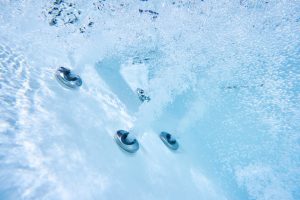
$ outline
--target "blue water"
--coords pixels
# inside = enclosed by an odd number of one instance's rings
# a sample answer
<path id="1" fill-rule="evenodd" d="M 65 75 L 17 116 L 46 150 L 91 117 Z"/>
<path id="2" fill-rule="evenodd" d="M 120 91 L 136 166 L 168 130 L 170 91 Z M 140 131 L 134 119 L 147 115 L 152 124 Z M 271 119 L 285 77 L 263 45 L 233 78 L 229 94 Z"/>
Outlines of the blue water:
<path id="1" fill-rule="evenodd" d="M 102 199 L 149 199 L 258 200 L 300 200 L 300 48 L 300 2 L 288 0 L 203 0 L 143 0 L 90 0 L 39 1 L 27 0 L 0 0 L 0 200 L 47 199 L 51 200 Z M 61 86 L 54 77 L 56 69 L 61 66 L 69 68 L 82 77 L 83 85 L 79 90 L 69 90 Z M 129 130 L 140 142 L 140 150 L 134 154 L 128 154 L 121 150 L 114 140 L 114 133 L 120 129 Z M 160 131 L 170 132 L 178 139 L 179 151 L 170 151 L 159 138 Z M 136 88 L 143 88 L 152 99 L 148 102 L 141 102 L 136 93 Z"/>

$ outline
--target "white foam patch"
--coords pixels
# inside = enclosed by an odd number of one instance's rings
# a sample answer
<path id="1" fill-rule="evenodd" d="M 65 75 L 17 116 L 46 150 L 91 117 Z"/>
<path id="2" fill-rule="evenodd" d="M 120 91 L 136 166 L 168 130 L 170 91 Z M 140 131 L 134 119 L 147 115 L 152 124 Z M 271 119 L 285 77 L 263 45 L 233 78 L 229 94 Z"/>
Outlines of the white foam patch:
<path id="1" fill-rule="evenodd" d="M 258 200 L 272 199 L 277 200 L 285 199 L 286 200 L 292 200 L 294 199 L 292 194 L 288 187 L 278 175 L 271 167 L 259 164 L 253 164 L 246 167 L 236 170 L 236 174 L 239 185 L 246 188 L 251 197 Z"/>
<path id="2" fill-rule="evenodd" d="M 4 121 L 0 121 L 0 131 L 1 133 L 4 132 L 10 128 L 10 127 L 9 123 Z"/>

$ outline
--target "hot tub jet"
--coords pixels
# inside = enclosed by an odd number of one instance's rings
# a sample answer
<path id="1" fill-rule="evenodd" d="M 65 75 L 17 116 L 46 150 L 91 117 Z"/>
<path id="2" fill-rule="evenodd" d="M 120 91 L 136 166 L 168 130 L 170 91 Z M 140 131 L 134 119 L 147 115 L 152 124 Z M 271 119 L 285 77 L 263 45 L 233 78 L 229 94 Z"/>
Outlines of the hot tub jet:
<path id="1" fill-rule="evenodd" d="M 118 130 L 115 135 L 115 139 L 118 145 L 124 150 L 130 153 L 135 153 L 139 148 L 139 144 L 137 140 L 133 135 L 128 132 L 124 130 Z"/>
<path id="2" fill-rule="evenodd" d="M 160 137 L 163 142 L 169 149 L 173 150 L 177 150 L 179 147 L 179 145 L 175 138 L 169 133 L 163 131 L 163 132 L 160 133 Z"/>
<path id="3" fill-rule="evenodd" d="M 73 74 L 70 69 L 68 69 L 64 67 L 59 67 L 61 68 L 58 68 L 55 74 L 55 76 L 60 84 L 65 87 L 69 89 L 75 89 L 79 88 L 82 84 L 82 81 L 79 75 Z"/>

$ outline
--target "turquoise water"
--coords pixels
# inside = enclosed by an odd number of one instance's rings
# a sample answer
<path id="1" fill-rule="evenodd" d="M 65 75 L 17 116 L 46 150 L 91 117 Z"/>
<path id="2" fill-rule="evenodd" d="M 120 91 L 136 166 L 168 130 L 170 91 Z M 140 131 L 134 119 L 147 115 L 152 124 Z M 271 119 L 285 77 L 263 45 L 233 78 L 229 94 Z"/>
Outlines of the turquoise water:
<path id="1" fill-rule="evenodd" d="M 0 0 L 0 200 L 31 199 L 71 200 L 78 199 L 160 199 L 249 200 L 300 200 L 300 94 L 300 56 L 299 52 L 300 34 L 300 1 L 281 0 L 268 1 L 254 0 L 185 0 L 161 1 L 117 0 L 66 1 Z M 59 66 L 69 67 L 83 78 L 83 86 L 78 90 L 69 90 L 61 86 L 53 76 Z M 114 133 L 120 129 L 130 130 L 140 142 L 140 150 L 133 155 L 122 152 L 114 140 Z M 159 138 L 160 131 L 167 131 L 176 136 L 180 146 L 178 151 L 170 151 Z M 135 92 L 137 88 L 143 88 L 152 101 L 142 103 Z"/>

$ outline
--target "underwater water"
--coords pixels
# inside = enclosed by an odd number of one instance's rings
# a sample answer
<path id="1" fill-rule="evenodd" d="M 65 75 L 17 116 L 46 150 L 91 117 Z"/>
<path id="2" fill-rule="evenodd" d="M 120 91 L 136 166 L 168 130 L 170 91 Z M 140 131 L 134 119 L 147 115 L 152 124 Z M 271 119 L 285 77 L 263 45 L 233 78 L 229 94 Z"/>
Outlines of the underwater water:
<path id="1" fill-rule="evenodd" d="M 22 200 L 41 199 L 50 200 L 131 199 L 148 200 L 152 199 L 229 200 L 300 200 L 300 0 L 123 0 L 0 0 L 0 200 Z M 59 84 L 54 75 L 60 65 L 69 68 L 82 77 L 83 85 L 77 90 L 66 89 Z M 118 129 L 128 130 L 139 140 L 140 148 L 134 155 L 124 152 L 115 142 L 114 135 Z M 180 149 L 171 152 L 158 137 L 161 131 L 171 132 L 177 139 Z M 141 87 L 152 100 L 141 102 L 136 92 Z"/>

